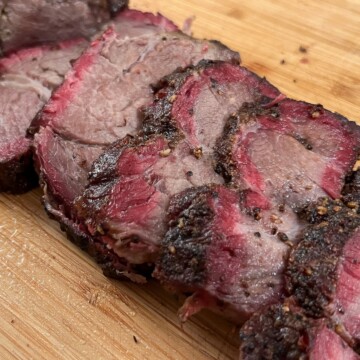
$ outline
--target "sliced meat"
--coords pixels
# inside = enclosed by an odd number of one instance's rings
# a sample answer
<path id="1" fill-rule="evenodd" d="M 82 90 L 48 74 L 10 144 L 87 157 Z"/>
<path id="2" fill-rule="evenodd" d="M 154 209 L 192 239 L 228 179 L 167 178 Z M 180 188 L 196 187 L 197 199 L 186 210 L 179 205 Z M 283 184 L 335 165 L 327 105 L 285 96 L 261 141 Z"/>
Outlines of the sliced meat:
<path id="1" fill-rule="evenodd" d="M 294 309 L 290 309 L 287 305 L 277 305 L 261 313 L 254 315 L 250 320 L 245 323 L 240 332 L 242 342 L 240 350 L 240 359 L 245 360 L 283 360 L 298 359 L 321 360 L 358 360 L 360 358 L 336 332 L 336 327 L 327 320 L 314 320 L 307 317 L 298 310 Z"/>
<path id="2" fill-rule="evenodd" d="M 50 97 L 52 90 L 62 83 L 65 75 L 71 67 L 70 63 L 80 55 L 87 45 L 87 41 L 79 39 L 46 46 L 35 47 L 22 50 L 0 60 L 0 106 L 1 110 L 0 123 L 0 191 L 8 191 L 14 193 L 20 193 L 28 190 L 37 184 L 37 177 L 33 168 L 32 160 L 31 141 L 26 138 L 26 130 L 34 117 Z"/>
<path id="3" fill-rule="evenodd" d="M 32 165 L 32 153 L 30 149 L 31 141 L 25 137 L 26 130 L 36 114 L 48 100 L 53 89 L 61 84 L 65 75 L 70 68 L 70 62 L 76 59 L 87 46 L 87 41 L 79 39 L 66 41 L 61 43 L 25 49 L 0 60 L 0 71 L 1 77 L 0 82 L 2 117 L 0 132 L 1 137 L 0 146 L 0 191 L 9 191 L 15 193 L 20 193 L 28 190 L 37 184 L 37 177 Z M 175 30 L 176 26 L 160 15 L 154 15 L 133 10 L 125 10 L 116 16 L 113 22 L 115 28 L 122 32 L 123 36 L 130 36 L 142 33 L 152 34 L 163 30 Z M 94 158 L 100 155 L 100 151 L 95 151 Z M 69 187 L 76 186 L 77 178 Z M 71 143 L 67 150 L 72 152 Z M 85 181 L 86 177 L 84 172 L 82 181 Z"/>
<path id="4" fill-rule="evenodd" d="M 238 322 L 242 322 L 255 312 L 270 304 L 280 302 L 284 295 L 284 280 L 282 275 L 285 265 L 283 259 L 289 251 L 289 245 L 279 239 L 279 233 L 273 231 L 274 225 L 267 227 L 265 222 L 242 208 L 240 194 L 236 191 L 217 185 L 209 185 L 204 187 L 189 189 L 177 195 L 171 200 L 168 215 L 170 228 L 161 244 L 161 255 L 154 274 L 166 287 L 173 291 L 180 291 L 194 294 L 188 298 L 180 311 L 180 317 L 183 321 L 203 308 L 211 308 Z"/>
<path id="5" fill-rule="evenodd" d="M 65 40 L 80 37 L 88 38 L 98 32 L 105 21 L 110 20 L 110 15 L 116 13 L 123 8 L 127 6 L 127 0 L 78 0 L 70 1 L 48 0 L 0 0 L 0 9 L 1 13 L 0 26 L 0 52 L 6 52 L 13 51 L 25 46 L 34 45 L 41 43 Z"/>
<path id="6" fill-rule="evenodd" d="M 347 206 L 340 201 L 333 201 L 325 198 L 318 201 L 316 205 L 308 210 L 308 220 L 314 224 L 307 228 L 302 239 L 291 251 L 286 271 L 287 287 L 288 293 L 293 296 L 298 305 L 302 307 L 307 315 L 317 318 L 329 317 L 336 323 L 342 334 L 356 349 L 360 351 L 360 281 L 360 217 L 357 213 L 358 203 L 348 203 Z"/>
<path id="7" fill-rule="evenodd" d="M 1 138 L 0 145 L 0 191 L 9 191 L 15 193 L 24 192 L 37 184 L 37 177 L 32 165 L 32 153 L 30 149 L 31 141 L 25 137 L 26 130 L 36 114 L 48 100 L 53 89 L 61 84 L 65 75 L 70 68 L 70 62 L 76 59 L 87 46 L 87 41 L 79 39 L 45 46 L 30 48 L 16 52 L 0 61 L 0 72 L 1 76 L 0 85 L 3 112 L 0 131 Z M 113 22 L 115 28 L 119 30 L 125 36 L 135 36 L 142 33 L 152 34 L 164 30 L 176 30 L 176 26 L 160 15 L 154 15 L 133 10 L 125 10 L 116 16 Z M 101 151 L 94 149 L 93 159 L 99 156 Z M 72 143 L 64 150 L 76 153 L 76 149 L 71 149 Z M 75 189 L 78 179 L 68 186 Z M 82 182 L 86 181 L 86 172 L 84 172 Z M 80 162 L 85 161 L 81 157 Z"/>
<path id="8" fill-rule="evenodd" d="M 345 177 L 351 171 L 359 152 L 359 128 L 338 114 L 334 114 L 326 110 L 320 105 L 314 105 L 287 99 L 265 109 L 255 104 L 246 105 L 234 116 L 230 119 L 223 138 L 218 141 L 218 168 L 230 184 L 238 186 L 242 189 L 258 194 L 263 200 L 255 206 L 262 208 L 268 208 L 274 205 L 284 204 L 297 212 L 313 201 L 322 196 L 328 195 L 333 198 L 339 198 Z M 248 201 L 250 206 L 252 201 L 250 196 Z"/>
<path id="9" fill-rule="evenodd" d="M 34 125 L 37 128 L 40 124 L 41 130 L 36 139 L 38 155 L 47 184 L 52 192 L 57 194 L 69 208 L 76 196 L 80 194 L 85 182 L 78 179 L 86 179 L 88 170 L 105 146 L 128 134 L 134 134 L 139 129 L 140 119 L 137 109 L 152 99 L 152 92 L 149 85 L 163 75 L 181 65 L 199 60 L 202 56 L 232 58 L 237 59 L 235 54 L 224 48 L 220 48 L 207 42 L 197 41 L 178 33 L 154 34 L 124 39 L 109 29 L 98 42 L 97 40 L 91 47 L 76 63 L 63 84 L 44 108 Z M 57 181 L 51 181 L 54 176 L 47 173 L 49 169 L 43 164 L 47 163 L 56 168 L 65 162 L 72 172 L 64 172 L 63 164 L 57 171 Z M 49 147 L 44 148 L 42 138 L 54 137 L 49 143 Z M 88 154 L 84 154 L 84 148 L 89 148 Z M 78 163 L 75 170 L 73 160 Z M 73 142 L 71 151 L 68 144 Z M 159 67 L 159 58 L 163 66 Z M 182 57 L 178 56 L 180 50 Z M 176 54 L 176 60 L 172 57 Z M 73 182 L 68 186 L 69 181 Z"/>
<path id="10" fill-rule="evenodd" d="M 291 250 L 286 269 L 286 289 L 290 298 L 286 299 L 283 305 L 278 305 L 255 315 L 244 325 L 240 333 L 242 342 L 240 359 L 281 359 L 294 358 L 325 359 L 359 359 L 360 345 L 360 323 L 359 318 L 360 288 L 359 284 L 360 272 L 360 218 L 357 212 L 359 204 L 354 200 L 358 194 L 357 183 L 358 173 L 354 172 L 348 179 L 343 191 L 345 195 L 342 200 L 332 200 L 328 198 L 322 198 L 307 208 L 302 215 L 310 224 L 304 231 L 301 241 Z M 349 203 L 345 197 L 354 195 Z"/>
<path id="11" fill-rule="evenodd" d="M 177 32 L 173 32 L 174 27 L 170 22 L 162 21 L 162 17 L 128 11 L 123 13 L 133 16 L 123 15 L 123 20 L 127 25 L 119 35 L 112 29 L 107 30 L 75 63 L 63 84 L 55 93 L 34 122 L 30 131 L 35 132 L 40 129 L 35 138 L 36 155 L 45 192 L 45 201 L 49 201 L 46 206 L 60 222 L 64 222 L 64 217 L 68 219 L 68 223 L 74 220 L 74 228 L 78 227 L 76 215 L 73 211 L 73 202 L 84 190 L 87 176 L 93 162 L 109 144 L 129 134 L 134 135 L 140 127 L 141 116 L 138 111 L 140 107 L 152 101 L 153 95 L 150 85 L 180 66 L 186 66 L 199 61 L 203 58 L 228 60 L 235 62 L 239 62 L 239 55 L 221 45 L 207 41 L 196 40 Z M 142 26 L 144 35 L 137 36 Z M 159 31 L 154 32 L 155 25 Z"/>
<path id="12" fill-rule="evenodd" d="M 267 104 L 280 94 L 278 90 L 246 69 L 234 64 L 223 62 L 202 61 L 199 65 L 178 71 L 161 81 L 154 103 L 144 109 L 143 137 L 125 139 L 106 151 L 94 165 L 90 178 L 90 183 L 77 206 L 91 233 L 99 237 L 120 256 L 135 264 L 154 261 L 158 253 L 160 241 L 166 230 L 166 210 L 171 196 L 189 187 L 202 185 L 206 183 L 223 183 L 222 178 L 214 172 L 213 149 L 217 137 L 221 135 L 224 123 L 230 113 L 245 101 L 259 100 Z"/>
<path id="13" fill-rule="evenodd" d="M 207 61 L 203 61 L 196 67 L 180 70 L 160 81 L 155 87 L 158 91 L 155 103 L 144 110 L 145 116 L 143 124 L 143 132 L 148 136 L 161 133 L 171 137 L 179 131 L 183 132 L 194 149 L 202 147 L 202 153 L 213 152 L 215 143 L 219 136 L 223 132 L 224 124 L 230 114 L 238 110 L 243 103 L 257 101 L 263 105 L 268 104 L 283 95 L 265 79 L 261 79 L 255 74 L 242 67 L 235 66 L 230 64 Z"/>
<path id="14" fill-rule="evenodd" d="M 279 96 L 270 105 L 247 103 L 229 119 L 223 136 L 217 141 L 217 170 L 224 176 L 233 192 L 222 187 L 202 188 L 183 192 L 172 200 L 170 207 L 170 228 L 163 241 L 160 258 L 154 275 L 171 289 L 193 294 L 186 302 L 179 314 L 184 321 L 189 316 L 205 307 L 221 311 L 227 316 L 242 321 L 265 306 L 278 302 L 285 296 L 283 272 L 290 248 L 296 244 L 306 223 L 297 214 L 304 206 L 324 194 L 339 195 L 346 174 L 354 165 L 358 151 L 358 129 L 350 122 L 317 106 L 289 100 L 279 100 Z M 203 219 L 204 208 L 212 209 L 210 218 Z M 189 224 L 182 229 L 182 224 L 188 218 Z"/>

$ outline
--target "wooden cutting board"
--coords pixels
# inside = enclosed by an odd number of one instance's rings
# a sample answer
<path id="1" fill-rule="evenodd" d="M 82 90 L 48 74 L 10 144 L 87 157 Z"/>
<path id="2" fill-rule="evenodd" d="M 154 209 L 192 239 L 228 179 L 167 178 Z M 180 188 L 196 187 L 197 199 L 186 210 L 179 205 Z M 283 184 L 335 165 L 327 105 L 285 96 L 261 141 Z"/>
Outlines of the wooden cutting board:
<path id="1" fill-rule="evenodd" d="M 204 313 L 181 326 L 177 318 L 178 299 L 162 290 L 156 282 L 141 286 L 106 279 L 94 262 L 66 239 L 55 222 L 48 219 L 40 203 L 41 191 L 36 190 L 22 196 L 0 195 L 0 359 L 202 359 L 237 359 L 237 328 L 211 313 Z M 242 54 L 243 64 L 267 78 L 289 96 L 324 105 L 354 120 L 360 120 L 360 0 L 295 1 L 273 0 L 240 1 L 236 0 L 166 0 L 133 0 L 131 6 L 146 11 L 160 11 L 180 25 L 187 17 L 196 16 L 193 31 L 195 36 L 218 39 Z"/>

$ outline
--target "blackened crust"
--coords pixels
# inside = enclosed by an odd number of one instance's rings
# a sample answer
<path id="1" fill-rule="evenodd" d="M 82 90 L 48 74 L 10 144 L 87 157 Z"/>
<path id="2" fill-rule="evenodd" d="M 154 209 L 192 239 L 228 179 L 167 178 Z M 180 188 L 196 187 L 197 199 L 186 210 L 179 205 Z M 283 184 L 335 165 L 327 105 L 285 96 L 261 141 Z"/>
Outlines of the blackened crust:
<path id="1" fill-rule="evenodd" d="M 354 171 L 346 177 L 345 181 L 345 185 L 342 191 L 343 199 L 344 203 L 352 203 L 356 205 L 360 204 L 360 170 L 356 170 L 358 171 Z M 359 212 L 360 211 L 359 206 L 357 206 L 357 211 Z"/>
<path id="2" fill-rule="evenodd" d="M 169 229 L 164 238 L 161 245 L 161 254 L 157 263 L 154 276 L 160 280 L 164 280 L 168 283 L 175 285 L 180 284 L 187 287 L 200 286 L 206 278 L 206 253 L 207 247 L 211 242 L 211 234 L 203 230 L 211 223 L 214 216 L 213 211 L 209 205 L 208 197 L 217 197 L 216 191 L 209 185 L 195 188 L 188 189 L 174 197 L 171 201 L 168 212 L 169 225 Z"/>
<path id="3" fill-rule="evenodd" d="M 8 192 L 14 194 L 19 194 L 24 193 L 38 186 L 38 177 L 34 169 L 32 155 L 32 151 L 29 149 L 26 153 L 21 154 L 7 162 L 0 162 L 0 192 Z"/>
<path id="4" fill-rule="evenodd" d="M 301 359 L 306 356 L 307 344 L 308 340 L 307 331 L 312 325 L 312 321 L 301 314 L 290 311 L 288 307 L 284 305 L 277 305 L 270 308 L 268 311 L 254 315 L 250 320 L 245 323 L 240 332 L 240 338 L 242 342 L 240 349 L 240 359 L 253 360 L 263 359 L 268 360 Z"/>
<path id="5" fill-rule="evenodd" d="M 264 114 L 267 110 L 262 107 L 260 103 L 244 103 L 237 113 L 231 115 L 225 124 L 223 134 L 217 141 L 214 154 L 216 163 L 215 171 L 223 177 L 226 183 L 231 183 L 237 171 L 236 166 L 232 161 L 235 138 L 241 124 L 245 124 L 251 122 L 255 122 L 258 115 Z"/>
<path id="6" fill-rule="evenodd" d="M 188 78 L 197 74 L 209 67 L 217 66 L 221 66 L 222 61 L 202 60 L 197 65 L 188 67 L 184 69 L 179 69 L 170 75 L 163 78 L 157 84 L 153 86 L 154 91 L 158 92 L 155 94 L 154 105 L 146 107 L 142 110 L 143 116 L 143 125 L 142 130 L 144 135 L 148 137 L 154 134 L 163 134 L 170 140 L 176 140 L 180 135 L 176 121 L 172 119 L 171 113 L 174 100 L 178 94 L 185 82 Z M 233 64 L 238 64 L 238 60 L 233 60 Z"/>
<path id="7" fill-rule="evenodd" d="M 83 194 L 75 201 L 75 208 L 78 219 L 95 219 L 108 202 L 110 196 L 115 182 L 117 181 L 118 175 L 117 166 L 119 159 L 125 149 L 139 147 L 147 145 L 146 141 L 141 137 L 126 136 L 126 137 L 109 146 L 105 152 L 95 161 L 89 174 L 88 183 Z"/>
<path id="8" fill-rule="evenodd" d="M 305 214 L 308 221 L 313 224 L 305 230 L 303 238 L 291 251 L 286 272 L 286 285 L 288 293 L 294 297 L 299 305 L 303 307 L 307 315 L 318 318 L 330 315 L 328 306 L 332 301 L 335 294 L 337 279 L 337 268 L 344 246 L 351 235 L 360 225 L 360 216 L 356 213 L 356 209 L 348 207 L 339 200 L 333 201 L 327 198 L 320 199 L 316 204 L 308 209 Z"/>
<path id="9" fill-rule="evenodd" d="M 122 10 L 128 6 L 128 0 L 107 0 L 108 7 L 109 11 L 112 16 L 116 15 L 118 12 Z"/>

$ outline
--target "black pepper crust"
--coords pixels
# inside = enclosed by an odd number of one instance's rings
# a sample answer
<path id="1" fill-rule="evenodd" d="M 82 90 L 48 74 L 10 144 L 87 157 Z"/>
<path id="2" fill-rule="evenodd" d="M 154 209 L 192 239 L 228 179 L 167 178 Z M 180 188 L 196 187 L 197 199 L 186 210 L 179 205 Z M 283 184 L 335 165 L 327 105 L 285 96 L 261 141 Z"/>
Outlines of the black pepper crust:
<path id="1" fill-rule="evenodd" d="M 171 116 L 172 107 L 174 102 L 186 80 L 190 77 L 199 74 L 206 68 L 214 66 L 221 66 L 222 61 L 202 60 L 196 65 L 193 65 L 186 68 L 180 68 L 162 79 L 156 84 L 152 86 L 155 93 L 154 101 L 153 105 L 146 107 L 142 109 L 143 120 L 142 131 L 145 137 L 160 133 L 167 137 L 170 140 L 174 140 L 178 138 L 180 134 L 176 121 Z"/>
<path id="2" fill-rule="evenodd" d="M 261 359 L 268 360 L 288 360 L 303 359 L 307 358 L 307 349 L 309 341 L 309 331 L 314 325 L 314 320 L 308 318 L 299 312 L 292 312 L 287 305 L 276 305 L 269 308 L 267 311 L 256 314 L 246 322 L 240 331 L 240 338 L 242 342 L 240 349 L 240 359 L 253 360 L 257 360 Z"/>
<path id="3" fill-rule="evenodd" d="M 237 134 L 241 125 L 257 121 L 256 117 L 267 111 L 261 106 L 261 103 L 244 103 L 237 113 L 232 114 L 226 122 L 224 128 L 223 135 L 217 140 L 214 153 L 216 166 L 215 170 L 218 174 L 222 175 L 226 183 L 232 185 L 237 175 L 237 169 L 233 159 L 233 153 Z M 275 113 L 275 118 L 278 118 L 277 113 Z"/>
<path id="4" fill-rule="evenodd" d="M 152 140 L 145 141 L 142 137 L 138 136 L 128 136 L 110 145 L 103 153 L 93 164 L 88 178 L 88 182 L 84 192 L 75 202 L 75 212 L 77 216 L 84 219 L 89 218 L 96 218 L 98 213 L 102 210 L 107 203 L 114 184 L 119 176 L 118 173 L 117 166 L 119 159 L 125 150 L 131 148 L 140 148 L 149 144 Z"/>
<path id="5" fill-rule="evenodd" d="M 304 232 L 303 239 L 291 250 L 285 275 L 286 281 L 286 288 L 288 292 L 304 310 L 307 315 L 317 318 L 330 316 L 332 311 L 330 306 L 335 294 L 337 279 L 337 269 L 344 246 L 351 236 L 360 226 L 360 218 L 352 204 L 345 204 L 339 200 L 334 201 L 327 198 L 320 198 L 316 204 L 308 208 L 302 215 L 311 225 Z"/>
<path id="6" fill-rule="evenodd" d="M 205 186 L 189 189 L 175 196 L 171 201 L 168 212 L 169 228 L 162 242 L 159 258 L 156 264 L 156 268 L 153 276 L 160 280 L 176 286 L 178 284 L 184 285 L 188 288 L 201 286 L 205 280 L 207 276 L 206 262 L 207 258 L 207 248 L 212 240 L 211 224 L 214 217 L 213 211 L 209 203 L 209 198 L 218 196 L 212 185 Z"/>
<path id="7" fill-rule="evenodd" d="M 7 192 L 13 194 L 21 194 L 26 192 L 38 186 L 38 177 L 34 169 L 32 154 L 32 150 L 29 148 L 25 153 L 21 154 L 17 157 L 13 158 L 9 161 L 5 162 L 0 162 L 0 192 Z"/>

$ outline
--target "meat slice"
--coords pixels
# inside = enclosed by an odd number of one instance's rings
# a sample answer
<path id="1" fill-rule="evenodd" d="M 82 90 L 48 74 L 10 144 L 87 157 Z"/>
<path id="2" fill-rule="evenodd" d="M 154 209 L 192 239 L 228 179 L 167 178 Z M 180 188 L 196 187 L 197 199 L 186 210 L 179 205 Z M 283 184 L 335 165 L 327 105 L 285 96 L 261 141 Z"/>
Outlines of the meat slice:
<path id="1" fill-rule="evenodd" d="M 33 168 L 32 160 L 31 141 L 26 138 L 26 130 L 34 117 L 50 97 L 52 90 L 61 84 L 67 71 L 71 68 L 70 62 L 78 57 L 87 45 L 87 41 L 79 39 L 46 46 L 34 47 L 18 51 L 7 57 L 0 59 L 0 106 L 1 110 L 0 125 L 0 191 L 8 191 L 14 193 L 20 193 L 28 190 L 37 184 L 37 177 Z"/>
<path id="2" fill-rule="evenodd" d="M 304 229 L 301 241 L 291 249 L 285 273 L 287 293 L 290 297 L 284 301 L 283 305 L 277 305 L 254 315 L 243 327 L 240 334 L 242 342 L 240 359 L 270 359 L 300 358 L 304 357 L 312 359 L 356 359 L 360 358 L 354 351 L 360 353 L 360 324 L 359 319 L 360 287 L 359 283 L 360 273 L 360 217 L 357 212 L 359 203 L 354 200 L 358 194 L 357 188 L 358 172 L 354 172 L 347 180 L 342 200 L 332 200 L 328 198 L 322 198 L 307 208 L 302 215 L 311 225 Z M 345 199 L 352 195 L 350 202 Z"/>
<path id="3" fill-rule="evenodd" d="M 298 359 L 321 360 L 358 360 L 360 358 L 336 332 L 336 327 L 330 322 L 324 319 L 316 320 L 307 317 L 297 309 L 292 309 L 285 305 L 278 305 L 272 307 L 266 311 L 255 315 L 241 328 L 240 335 L 242 342 L 240 350 L 240 359 L 245 360 L 271 360 Z"/>
<path id="4" fill-rule="evenodd" d="M 183 192 L 171 201 L 169 215 L 170 227 L 163 241 L 160 258 L 154 275 L 171 289 L 193 294 L 185 303 L 179 314 L 183 320 L 205 306 L 222 312 L 228 317 L 242 321 L 269 304 L 280 302 L 285 295 L 284 282 L 285 261 L 292 246 L 297 243 L 306 222 L 296 214 L 308 204 L 323 194 L 339 195 L 346 174 L 354 165 L 358 151 L 358 129 L 344 119 L 317 106 L 278 98 L 270 105 L 251 103 L 245 104 L 237 113 L 231 116 L 222 137 L 217 142 L 217 169 L 224 177 L 232 191 L 219 187 L 202 188 Z M 203 220 L 205 209 L 210 209 L 211 216 Z M 314 137 L 315 128 L 319 128 Z"/>
<path id="5" fill-rule="evenodd" d="M 222 178 L 214 172 L 213 149 L 217 137 L 221 135 L 224 123 L 230 113 L 245 101 L 259 100 L 267 104 L 280 94 L 278 90 L 246 69 L 234 64 L 224 62 L 202 61 L 199 65 L 178 71 L 161 81 L 153 104 L 144 109 L 143 137 L 125 139 L 107 150 L 94 165 L 90 178 L 90 182 L 82 198 L 77 203 L 80 212 L 92 234 L 99 237 L 120 256 L 135 264 L 154 261 L 158 253 L 160 241 L 166 230 L 166 210 L 171 196 L 189 187 L 202 185 L 209 182 L 222 183 Z"/>
<path id="6" fill-rule="evenodd" d="M 284 280 L 282 275 L 285 267 L 283 259 L 289 251 L 289 245 L 279 239 L 279 233 L 273 231 L 273 225 L 269 227 L 254 214 L 249 213 L 241 207 L 241 197 L 238 192 L 219 185 L 209 185 L 203 187 L 189 189 L 177 195 L 171 200 L 168 213 L 169 229 L 161 245 L 161 255 L 154 274 L 169 290 L 194 294 L 187 299 L 180 312 L 180 318 L 184 321 L 190 316 L 206 307 L 220 312 L 229 318 L 241 323 L 255 312 L 268 305 L 280 302 L 284 295 Z"/>
<path id="7" fill-rule="evenodd" d="M 224 136 L 218 143 L 218 169 L 231 185 L 235 185 L 245 190 L 250 190 L 252 195 L 247 200 L 250 206 L 252 201 L 251 197 L 255 192 L 262 202 L 257 202 L 256 206 L 265 209 L 274 205 L 283 204 L 295 211 L 299 211 L 312 202 L 323 196 L 327 195 L 333 198 L 339 198 L 345 177 L 351 171 L 359 152 L 359 128 L 341 116 L 325 110 L 322 106 L 287 99 L 266 108 L 253 104 L 246 105 L 234 116 L 229 121 Z"/>
<path id="8" fill-rule="evenodd" d="M 340 200 L 334 201 L 325 198 L 318 201 L 316 205 L 308 210 L 308 219 L 312 224 L 306 230 L 302 239 L 291 251 L 286 271 L 287 287 L 288 293 L 293 296 L 298 305 L 302 307 L 307 315 L 317 318 L 326 317 L 331 318 L 337 325 L 338 330 L 351 345 L 359 351 L 360 347 L 360 281 L 360 216 L 356 213 L 360 203 L 354 202 L 343 204 Z"/>
<path id="9" fill-rule="evenodd" d="M 13 0 L 9 1 L 5 0 L 0 0 L 0 9 L 1 13 L 0 26 L 0 52 L 6 52 L 13 51 L 25 46 L 34 45 L 41 43 L 65 40 L 80 37 L 88 38 L 95 34 L 100 29 L 104 22 L 109 21 L 111 15 L 116 13 L 123 8 L 127 6 L 127 0 L 82 0 L 66 1 L 44 0 Z"/>
<path id="10" fill-rule="evenodd" d="M 156 45 L 161 45 L 164 41 L 162 35 L 163 31 L 176 31 L 176 26 L 162 16 L 131 10 L 124 10 L 114 20 L 114 29 L 109 29 L 99 40 L 95 41 L 92 45 L 74 65 L 73 69 L 68 75 L 64 83 L 53 96 L 43 110 L 32 123 L 29 132 L 33 134 L 42 128 L 41 136 L 43 140 L 39 140 L 39 151 L 44 148 L 44 161 L 48 161 L 49 171 L 60 185 L 60 203 L 65 199 L 66 205 L 70 205 L 72 201 L 81 191 L 92 163 L 101 153 L 105 146 L 129 133 L 133 133 L 139 121 L 130 121 L 130 117 L 137 118 L 136 103 L 151 96 L 150 91 L 141 83 L 141 79 L 146 82 L 154 74 L 148 74 L 152 67 L 146 68 L 153 58 L 142 61 L 137 61 L 142 57 L 154 57 L 159 50 L 159 55 L 166 56 L 163 49 L 155 49 Z M 118 98 L 128 89 L 132 91 L 126 97 Z M 97 77 L 97 72 L 101 73 L 101 82 Z M 111 80 L 120 74 L 120 78 L 116 81 Z M 87 104 L 87 109 L 82 105 L 88 101 L 92 101 Z M 169 46 L 175 46 L 176 39 Z M 140 69 L 144 70 L 144 74 L 139 74 Z M 113 120 L 114 113 L 119 114 Z M 56 160 L 52 158 L 52 154 L 56 155 Z M 132 87 L 132 81 L 137 84 Z M 187 47 L 186 40 L 183 46 Z M 78 121 L 82 118 L 82 124 Z M 135 105 L 131 106 L 133 100 Z"/>
<path id="11" fill-rule="evenodd" d="M 0 163 L 0 191 L 9 191 L 15 193 L 24 192 L 37 184 L 37 177 L 32 164 L 32 153 L 30 149 L 30 140 L 24 137 L 26 130 L 35 115 L 49 99 L 52 90 L 61 84 L 65 75 L 70 68 L 70 62 L 76 59 L 87 46 L 88 42 L 84 39 L 70 40 L 62 43 L 30 48 L 16 52 L 0 61 L 0 72 L 1 76 L 0 87 L 2 101 L 1 105 L 3 120 L 1 124 Z M 151 34 L 165 29 L 176 30 L 176 26 L 160 15 L 154 15 L 133 10 L 125 10 L 116 16 L 113 22 L 115 28 L 122 32 L 123 36 L 134 36 L 141 33 Z M 99 155 L 98 151 L 95 156 Z"/>
<path id="12" fill-rule="evenodd" d="M 180 66 L 186 66 L 199 61 L 203 58 L 229 60 L 237 63 L 240 56 L 222 45 L 208 41 L 195 40 L 178 32 L 174 32 L 174 25 L 158 16 L 129 11 L 122 13 L 123 20 L 127 25 L 120 34 L 112 29 L 107 30 L 75 63 L 62 85 L 55 93 L 34 122 L 30 132 L 40 131 L 35 137 L 36 156 L 45 192 L 46 207 L 60 223 L 66 224 L 68 235 L 72 232 L 70 223 L 74 223 L 74 229 L 82 229 L 84 237 L 88 237 L 87 231 L 78 221 L 73 208 L 73 200 L 83 192 L 88 174 L 93 162 L 109 144 L 129 134 L 133 135 L 139 130 L 141 118 L 138 111 L 140 107 L 152 101 L 153 93 L 150 85 Z M 138 36 L 138 31 L 142 26 L 144 35 Z M 78 237 L 78 231 L 74 232 L 74 238 Z"/>

